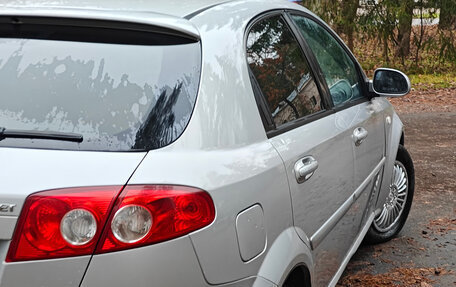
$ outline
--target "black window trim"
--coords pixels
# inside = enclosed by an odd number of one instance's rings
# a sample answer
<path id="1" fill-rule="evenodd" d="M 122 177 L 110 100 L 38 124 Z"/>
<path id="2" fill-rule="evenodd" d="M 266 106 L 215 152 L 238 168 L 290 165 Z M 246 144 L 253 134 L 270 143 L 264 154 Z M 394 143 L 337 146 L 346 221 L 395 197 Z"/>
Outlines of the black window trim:
<path id="1" fill-rule="evenodd" d="M 273 121 L 272 117 L 269 116 L 270 112 L 269 109 L 268 104 L 265 97 L 264 97 L 259 84 L 249 65 L 248 64 L 249 76 L 256 101 L 264 127 L 267 131 L 272 130 L 276 127 Z"/>
<path id="2" fill-rule="evenodd" d="M 370 95 L 367 84 L 368 83 L 368 79 L 356 58 L 346 45 L 340 38 L 337 34 L 336 34 L 323 22 L 320 19 L 309 13 L 297 10 L 288 10 L 284 10 L 289 20 L 291 25 L 295 28 L 297 32 L 297 37 L 301 39 L 305 44 L 308 47 L 306 42 L 295 23 L 290 16 L 294 15 L 301 16 L 309 19 L 313 21 L 319 25 L 329 33 L 339 44 L 353 62 L 358 75 L 359 83 L 361 86 L 362 97 L 351 101 L 348 101 L 343 104 L 339 106 L 334 106 L 326 81 L 325 81 L 323 77 L 323 85 L 326 87 L 325 90 L 331 101 L 331 105 L 330 109 L 336 112 L 347 109 L 356 105 L 366 102 L 370 101 Z M 324 76 L 314 54 L 309 47 L 308 48 L 312 58 L 316 63 L 318 70 L 322 77 Z"/>
<path id="3" fill-rule="evenodd" d="M 328 93 L 322 90 L 324 86 L 327 90 L 326 84 L 322 78 L 321 72 L 315 72 L 320 70 L 319 69 L 315 70 L 315 64 L 310 60 L 308 52 L 303 44 L 300 34 L 296 34 L 296 28 L 291 25 L 290 20 L 286 14 L 284 9 L 277 10 L 271 10 L 258 15 L 247 25 L 244 37 L 244 46 L 246 53 L 245 61 L 249 71 L 249 76 L 257 104 L 267 137 L 271 138 L 327 116 L 334 113 L 331 103 L 331 99 Z M 323 104 L 324 110 L 319 111 L 292 121 L 277 127 L 274 123 L 271 112 L 267 103 L 266 98 L 262 92 L 251 69 L 247 59 L 247 46 L 248 36 L 252 27 L 258 22 L 273 16 L 279 16 L 282 18 L 297 42 L 303 54 L 309 65 L 310 71 L 313 77 Z"/>
<path id="4" fill-rule="evenodd" d="M 263 19 L 277 15 L 281 14 L 283 10 L 274 10 L 270 11 L 267 11 L 252 19 L 248 24 L 245 31 L 244 37 L 245 62 L 248 69 L 249 74 L 249 78 L 254 95 L 264 127 L 266 134 L 270 131 L 276 129 L 272 118 L 270 115 L 271 113 L 267 104 L 266 99 L 263 94 L 254 74 L 249 65 L 247 57 L 248 57 L 247 48 L 248 43 L 247 42 L 250 31 L 255 24 Z"/>

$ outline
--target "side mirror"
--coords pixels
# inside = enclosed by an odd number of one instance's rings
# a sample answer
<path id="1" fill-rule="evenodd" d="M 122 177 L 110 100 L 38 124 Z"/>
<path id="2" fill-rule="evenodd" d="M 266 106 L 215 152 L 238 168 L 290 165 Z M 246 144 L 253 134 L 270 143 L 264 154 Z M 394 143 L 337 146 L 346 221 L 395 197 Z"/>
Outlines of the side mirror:
<path id="1" fill-rule="evenodd" d="M 384 68 L 380 68 L 375 71 L 373 80 L 369 82 L 369 90 L 379 96 L 390 97 L 400 97 L 405 95 L 409 93 L 411 89 L 411 84 L 409 78 L 405 74 L 400 71 L 392 69 Z"/>

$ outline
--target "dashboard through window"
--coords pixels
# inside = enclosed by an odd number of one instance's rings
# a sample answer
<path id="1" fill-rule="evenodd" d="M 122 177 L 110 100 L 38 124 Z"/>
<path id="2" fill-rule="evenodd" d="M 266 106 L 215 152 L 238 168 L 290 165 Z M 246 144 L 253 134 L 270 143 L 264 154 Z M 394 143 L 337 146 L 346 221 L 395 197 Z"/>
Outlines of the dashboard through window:
<path id="1" fill-rule="evenodd" d="M 298 43 L 282 17 L 278 15 L 263 19 L 253 25 L 248 35 L 247 42 L 247 57 L 248 63 L 268 104 L 269 110 L 275 123 L 276 127 L 303 117 L 313 114 L 322 110 L 322 101 L 317 87 L 307 61 Z"/>

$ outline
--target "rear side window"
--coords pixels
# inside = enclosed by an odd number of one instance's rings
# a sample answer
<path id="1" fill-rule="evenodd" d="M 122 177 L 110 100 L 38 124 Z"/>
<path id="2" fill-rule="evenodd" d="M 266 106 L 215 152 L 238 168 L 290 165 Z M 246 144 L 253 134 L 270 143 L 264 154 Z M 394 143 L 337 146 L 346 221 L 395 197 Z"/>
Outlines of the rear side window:
<path id="1" fill-rule="evenodd" d="M 43 148 L 57 146 L 64 149 L 125 151 L 134 150 L 148 150 L 162 147 L 172 142 L 180 136 L 189 121 L 195 103 L 199 81 L 201 56 L 199 42 L 168 43 L 158 41 L 158 44 L 108 43 L 87 42 L 81 41 L 16 38 L 0 38 L 0 84 L 2 91 L 0 95 L 0 127 L 10 130 L 26 130 L 63 132 L 83 134 L 82 143 L 62 143 L 50 140 L 6 138 L 0 141 L 1 146 L 26 146 Z"/>
<path id="2" fill-rule="evenodd" d="M 262 20 L 253 25 L 248 35 L 247 44 L 247 57 L 248 63 L 266 99 L 276 127 L 322 110 L 322 104 L 319 92 L 308 64 L 304 56 L 298 43 L 284 21 L 280 16 L 273 16 Z"/>

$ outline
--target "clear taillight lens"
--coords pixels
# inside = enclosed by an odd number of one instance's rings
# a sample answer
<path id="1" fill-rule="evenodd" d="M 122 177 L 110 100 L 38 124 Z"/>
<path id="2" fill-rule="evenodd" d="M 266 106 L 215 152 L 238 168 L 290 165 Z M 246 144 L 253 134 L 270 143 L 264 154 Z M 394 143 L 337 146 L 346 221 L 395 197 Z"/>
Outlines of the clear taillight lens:
<path id="1" fill-rule="evenodd" d="M 102 253 L 142 246 L 164 241 L 184 235 L 208 225 L 215 219 L 215 210 L 212 199 L 207 192 L 194 188 L 182 186 L 154 185 L 132 185 L 125 188 L 119 197 L 108 221 L 112 225 L 104 233 L 97 248 L 96 253 Z"/>
<path id="2" fill-rule="evenodd" d="M 25 202 L 6 258 L 6 262 L 46 259 L 94 254 L 126 249 L 147 245 L 175 238 L 209 225 L 215 219 L 215 208 L 211 198 L 207 192 L 194 188 L 182 186 L 160 185 L 131 185 L 124 188 L 120 186 L 86 187 L 44 191 L 30 195 Z"/>
<path id="3" fill-rule="evenodd" d="M 146 208 L 139 205 L 128 205 L 119 209 L 116 213 L 111 223 L 111 230 L 116 239 L 123 243 L 134 243 L 139 241 L 145 237 L 149 232 L 151 228 L 152 224 L 152 217 L 150 211 Z"/>
<path id="4" fill-rule="evenodd" d="M 73 209 L 64 215 L 61 221 L 60 227 L 60 231 L 65 241 L 71 245 L 76 246 L 81 246 L 86 244 L 90 242 L 95 236 L 97 229 L 97 222 L 95 217 L 90 211 L 83 209 Z"/>
<path id="5" fill-rule="evenodd" d="M 44 191 L 30 195 L 25 202 L 6 258 L 6 262 L 44 259 L 93 254 L 98 239 L 101 235 L 101 230 L 105 223 L 116 197 L 122 189 L 122 186 L 107 186 L 103 187 L 83 187 Z"/>

